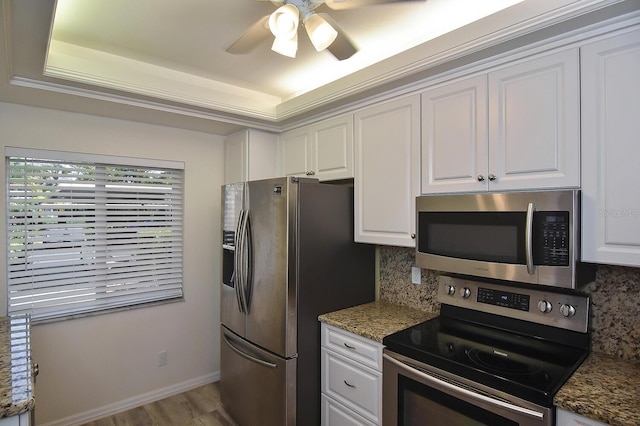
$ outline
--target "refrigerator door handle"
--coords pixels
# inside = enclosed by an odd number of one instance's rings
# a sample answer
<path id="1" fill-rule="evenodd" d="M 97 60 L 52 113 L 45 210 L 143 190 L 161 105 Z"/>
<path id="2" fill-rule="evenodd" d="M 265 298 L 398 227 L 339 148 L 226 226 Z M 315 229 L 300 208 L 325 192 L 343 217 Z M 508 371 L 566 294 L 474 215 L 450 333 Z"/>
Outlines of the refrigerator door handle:
<path id="1" fill-rule="evenodd" d="M 272 363 L 253 356 L 246 353 L 233 345 L 225 334 L 223 332 L 222 336 L 225 342 L 229 347 L 231 349 L 239 355 L 253 362 L 257 363 L 266 367 L 272 368 L 276 369 L 277 365 Z"/>
<path id="2" fill-rule="evenodd" d="M 251 303 L 253 276 L 253 242 L 250 215 L 250 211 L 247 209 L 245 216 L 245 232 L 246 242 L 245 240 L 246 248 L 245 253 L 247 257 L 245 264 L 246 268 L 244 271 L 244 293 L 245 313 L 249 313 Z"/>
<path id="3" fill-rule="evenodd" d="M 240 210 L 235 233 L 235 241 L 234 262 L 234 288 L 238 305 L 238 309 L 241 313 L 245 313 L 242 298 L 242 293 L 241 291 L 243 278 L 242 267 L 242 226 L 244 219 L 245 210 Z"/>
<path id="4" fill-rule="evenodd" d="M 248 314 L 247 287 L 247 283 L 249 276 L 249 258 L 250 242 L 248 237 L 249 215 L 249 210 L 243 210 L 241 214 L 241 220 L 239 238 L 240 249 L 239 258 L 240 281 L 237 290 L 241 304 L 241 312 Z"/>

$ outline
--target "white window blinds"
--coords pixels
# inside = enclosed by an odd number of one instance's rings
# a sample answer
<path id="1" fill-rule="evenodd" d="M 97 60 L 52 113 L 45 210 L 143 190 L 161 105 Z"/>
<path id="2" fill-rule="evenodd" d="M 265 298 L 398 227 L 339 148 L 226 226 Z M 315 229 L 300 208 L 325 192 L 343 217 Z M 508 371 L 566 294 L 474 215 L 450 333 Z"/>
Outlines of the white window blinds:
<path id="1" fill-rule="evenodd" d="M 7 149 L 7 234 L 8 314 L 30 313 L 34 321 L 66 317 L 166 300 L 182 298 L 183 168 L 158 167 L 172 162 L 155 162 L 135 165 L 136 160 L 104 156 L 92 156 L 82 162 L 82 154 Z"/>

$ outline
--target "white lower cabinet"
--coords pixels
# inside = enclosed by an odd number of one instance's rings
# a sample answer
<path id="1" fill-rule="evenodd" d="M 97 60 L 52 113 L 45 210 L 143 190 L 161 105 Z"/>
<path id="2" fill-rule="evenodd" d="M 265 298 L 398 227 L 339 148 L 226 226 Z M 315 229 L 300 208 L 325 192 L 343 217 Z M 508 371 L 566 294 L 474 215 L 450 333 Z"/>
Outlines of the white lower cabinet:
<path id="1" fill-rule="evenodd" d="M 362 337 L 338 328 L 322 323 L 321 341 L 321 358 L 322 378 L 321 382 L 322 400 L 322 415 L 321 426 L 376 425 L 381 425 L 382 417 L 382 344 Z"/>
<path id="2" fill-rule="evenodd" d="M 26 412 L 21 414 L 13 416 L 0 419 L 0 426 L 31 426 L 31 412 Z"/>
<path id="3" fill-rule="evenodd" d="M 322 396 L 321 408 L 322 410 L 322 425 L 343 426 L 375 426 L 376 424 L 367 420 L 353 411 L 343 406 L 339 403 L 323 394 Z"/>
<path id="4" fill-rule="evenodd" d="M 584 417 L 561 409 L 557 409 L 556 426 L 608 426 L 607 424 Z"/>

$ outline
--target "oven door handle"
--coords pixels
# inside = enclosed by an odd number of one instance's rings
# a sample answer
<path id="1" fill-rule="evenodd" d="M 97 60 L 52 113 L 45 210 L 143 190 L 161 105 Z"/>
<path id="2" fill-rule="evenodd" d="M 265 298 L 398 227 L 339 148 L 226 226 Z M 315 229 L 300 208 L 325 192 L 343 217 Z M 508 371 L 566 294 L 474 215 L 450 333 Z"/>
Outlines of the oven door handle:
<path id="1" fill-rule="evenodd" d="M 544 413 L 522 407 L 489 397 L 457 386 L 429 375 L 419 370 L 392 357 L 387 354 L 383 354 L 383 357 L 388 361 L 403 369 L 407 370 L 428 382 L 434 383 L 440 386 L 455 392 L 475 399 L 480 400 L 492 405 L 532 417 L 541 421 L 544 417 Z"/>

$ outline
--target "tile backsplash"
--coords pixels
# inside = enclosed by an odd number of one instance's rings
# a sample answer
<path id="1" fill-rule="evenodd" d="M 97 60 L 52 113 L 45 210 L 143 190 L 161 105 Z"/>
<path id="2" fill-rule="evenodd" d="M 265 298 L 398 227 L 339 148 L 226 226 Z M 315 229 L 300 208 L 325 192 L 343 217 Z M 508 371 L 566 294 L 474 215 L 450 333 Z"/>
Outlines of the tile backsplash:
<path id="1" fill-rule="evenodd" d="M 630 360 L 640 360 L 640 328 L 637 323 L 640 318 L 640 268 L 599 265 L 595 280 L 580 289 L 591 296 L 592 310 L 592 350 Z M 411 284 L 411 267 L 415 264 L 413 248 L 379 246 L 379 294 L 381 300 L 430 312 L 438 312 L 439 308 L 436 295 L 437 289 L 437 273 L 422 269 L 422 285 Z"/>

